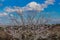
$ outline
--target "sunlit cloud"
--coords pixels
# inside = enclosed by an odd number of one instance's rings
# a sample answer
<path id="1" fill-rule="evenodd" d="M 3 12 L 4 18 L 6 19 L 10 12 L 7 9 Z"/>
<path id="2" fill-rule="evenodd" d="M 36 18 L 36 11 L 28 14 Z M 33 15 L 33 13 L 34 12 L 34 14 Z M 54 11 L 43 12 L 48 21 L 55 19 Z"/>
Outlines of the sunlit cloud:
<path id="1" fill-rule="evenodd" d="M 31 13 L 37 13 L 43 11 L 45 11 L 43 10 L 49 6 L 47 5 L 53 5 L 55 1 L 56 0 L 46 0 L 44 3 L 40 4 L 36 2 L 34 2 L 34 1 L 27 4 L 26 6 L 22 7 L 15 6 L 13 7 L 8 7 L 4 8 L 4 11 L 7 13 L 13 13 L 14 12 L 22 14 L 24 12 Z M 30 11 L 31 12 L 29 12 L 29 11 Z M 1 13 L 1 15 L 2 15 L 2 14 Z M 34 14 L 32 14 L 32 15 L 33 15 Z"/>
<path id="2" fill-rule="evenodd" d="M 40 12 L 38 11 L 43 11 L 44 9 L 43 10 L 42 5 L 35 2 L 32 2 L 26 5 L 28 6 L 24 7 L 27 9 L 24 10 L 34 10 Z"/>
<path id="3" fill-rule="evenodd" d="M 41 11 L 45 10 L 43 9 L 48 7 L 48 5 L 50 5 L 54 4 L 55 0 L 46 0 L 45 3 L 41 4 L 35 3 L 37 2 L 32 2 L 28 4 L 27 5 L 27 10 L 32 10 Z"/>
<path id="4" fill-rule="evenodd" d="M 40 4 L 36 2 L 31 2 L 27 4 L 27 5 L 23 7 L 19 7 L 9 8 L 9 7 L 4 9 L 6 10 L 4 11 L 9 12 L 15 12 L 22 13 L 22 12 L 30 10 L 31 11 L 36 10 L 34 11 L 40 12 L 44 10 L 44 8 L 45 8 L 49 7 L 47 6 L 50 5 L 54 4 L 55 0 L 46 0 L 45 3 L 41 4 Z"/>

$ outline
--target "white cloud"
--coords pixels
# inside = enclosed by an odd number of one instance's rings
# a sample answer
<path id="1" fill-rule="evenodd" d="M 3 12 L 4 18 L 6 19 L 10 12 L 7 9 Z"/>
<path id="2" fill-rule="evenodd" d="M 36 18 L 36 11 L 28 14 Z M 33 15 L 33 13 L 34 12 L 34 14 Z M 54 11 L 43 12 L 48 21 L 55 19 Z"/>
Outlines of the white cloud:
<path id="1" fill-rule="evenodd" d="M 45 3 L 41 4 L 39 4 L 35 2 L 31 2 L 25 6 L 23 7 L 19 7 L 9 8 L 9 7 L 4 9 L 6 10 L 4 11 L 9 12 L 15 12 L 22 13 L 22 12 L 30 10 L 30 11 L 34 10 L 38 12 L 40 12 L 44 10 L 44 8 L 45 8 L 49 7 L 47 6 L 50 5 L 54 4 L 55 0 L 46 0 Z"/>
<path id="2" fill-rule="evenodd" d="M 24 10 L 23 9 L 19 7 L 15 7 L 15 9 L 14 10 L 19 13 L 22 13 Z"/>
<path id="3" fill-rule="evenodd" d="M 15 12 L 22 13 L 23 11 L 24 10 L 19 7 L 9 8 L 11 7 L 7 7 L 3 10 L 6 10 L 4 11 L 10 13 Z"/>
<path id="4" fill-rule="evenodd" d="M 41 4 L 39 4 L 35 2 L 30 2 L 32 3 L 27 4 L 27 6 L 26 10 L 32 10 L 41 11 L 45 10 L 43 9 L 48 7 L 48 5 L 53 5 L 55 1 L 56 0 L 46 0 L 45 3 Z"/>
<path id="5" fill-rule="evenodd" d="M 15 10 L 9 7 L 7 7 L 4 9 L 5 11 L 10 13 L 11 12 L 15 12 Z"/>
<path id="6" fill-rule="evenodd" d="M 42 11 L 43 10 L 42 5 L 35 2 L 30 2 L 32 3 L 27 4 L 26 8 L 28 9 L 25 10 L 31 10 Z"/>
<path id="7" fill-rule="evenodd" d="M 54 4 L 55 0 L 46 0 L 45 3 L 47 5 Z"/>
<path id="8" fill-rule="evenodd" d="M 7 16 L 8 14 L 4 12 L 2 13 L 0 13 L 0 16 Z"/>
<path id="9" fill-rule="evenodd" d="M 55 1 L 56 0 L 46 0 L 44 4 L 42 4 L 43 9 L 44 8 L 47 8 L 49 4 L 50 5 L 53 5 Z"/>

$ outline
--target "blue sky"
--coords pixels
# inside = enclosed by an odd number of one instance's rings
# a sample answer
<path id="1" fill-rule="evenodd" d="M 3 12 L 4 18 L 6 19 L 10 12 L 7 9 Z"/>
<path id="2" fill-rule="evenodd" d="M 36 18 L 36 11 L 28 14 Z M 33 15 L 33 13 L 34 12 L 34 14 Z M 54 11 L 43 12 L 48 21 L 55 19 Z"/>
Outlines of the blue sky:
<path id="1" fill-rule="evenodd" d="M 13 8 L 14 6 L 23 7 L 24 7 L 28 4 L 34 1 L 35 2 L 38 4 L 45 4 L 43 3 L 47 0 L 0 0 L 0 13 L 1 15 L 3 11 L 4 13 L 4 9 L 7 7 L 9 7 Z M 55 0 L 54 4 L 52 6 L 51 4 L 47 6 L 49 7 L 45 8 L 44 8 L 43 12 L 47 12 L 46 13 L 48 12 L 52 19 L 54 20 L 52 21 L 56 21 L 57 23 L 60 22 L 60 0 Z M 6 21 L 7 15 L 6 17 L 2 16 L 4 17 L 0 17 L 1 20 L 2 18 L 2 21 L 1 22 L 9 24 L 7 23 L 10 23 Z M 16 14 L 14 15 L 18 17 Z M 58 20 L 55 20 L 53 19 L 57 19 Z M 7 20 L 9 21 L 8 18 Z"/>
<path id="2" fill-rule="evenodd" d="M 0 11 L 3 11 L 4 8 L 8 6 L 12 6 L 10 7 L 17 6 L 24 7 L 25 6 L 29 3 L 33 1 L 34 1 L 40 4 L 44 3 L 45 0 L 0 0 Z M 54 11 L 60 13 L 60 0 L 55 0 L 55 1 L 54 5 L 51 5 L 47 7 L 44 11 L 51 12 L 49 11 Z"/>

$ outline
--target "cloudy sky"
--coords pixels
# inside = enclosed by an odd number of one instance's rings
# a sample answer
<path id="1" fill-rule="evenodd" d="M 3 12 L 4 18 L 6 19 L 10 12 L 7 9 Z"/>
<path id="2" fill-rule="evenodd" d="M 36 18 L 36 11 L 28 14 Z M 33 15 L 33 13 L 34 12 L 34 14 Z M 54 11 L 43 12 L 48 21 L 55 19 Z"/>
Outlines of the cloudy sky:
<path id="1" fill-rule="evenodd" d="M 27 11 L 31 10 L 30 11 L 36 10 L 34 11 L 37 12 L 42 12 L 49 13 L 51 19 L 53 23 L 59 23 L 60 21 L 60 0 L 0 0 L 0 23 L 5 24 L 3 23 L 8 24 L 10 20 L 8 19 L 9 17 L 8 18 L 9 15 L 7 14 L 12 13 L 18 12 L 17 13 L 21 12 L 20 13 Z M 15 13 L 14 15 L 18 18 L 19 18 Z M 12 14 L 11 16 L 13 16 Z"/>

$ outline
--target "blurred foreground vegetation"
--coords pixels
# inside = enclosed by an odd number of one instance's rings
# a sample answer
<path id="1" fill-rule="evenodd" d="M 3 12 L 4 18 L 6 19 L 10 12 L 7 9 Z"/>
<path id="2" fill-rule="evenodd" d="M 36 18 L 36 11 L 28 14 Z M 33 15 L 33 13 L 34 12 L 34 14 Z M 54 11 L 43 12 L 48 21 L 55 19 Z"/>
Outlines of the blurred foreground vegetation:
<path id="1" fill-rule="evenodd" d="M 7 27 L 0 27 L 0 40 L 60 40 L 60 24 L 55 24 L 57 25 L 46 25 L 41 27 L 39 26 L 40 27 L 35 27 L 37 25 L 33 25 L 35 26 L 33 27 L 28 27 L 28 25 L 24 26 L 25 27 L 21 26 L 19 26 L 9 27 L 11 26 Z"/>

